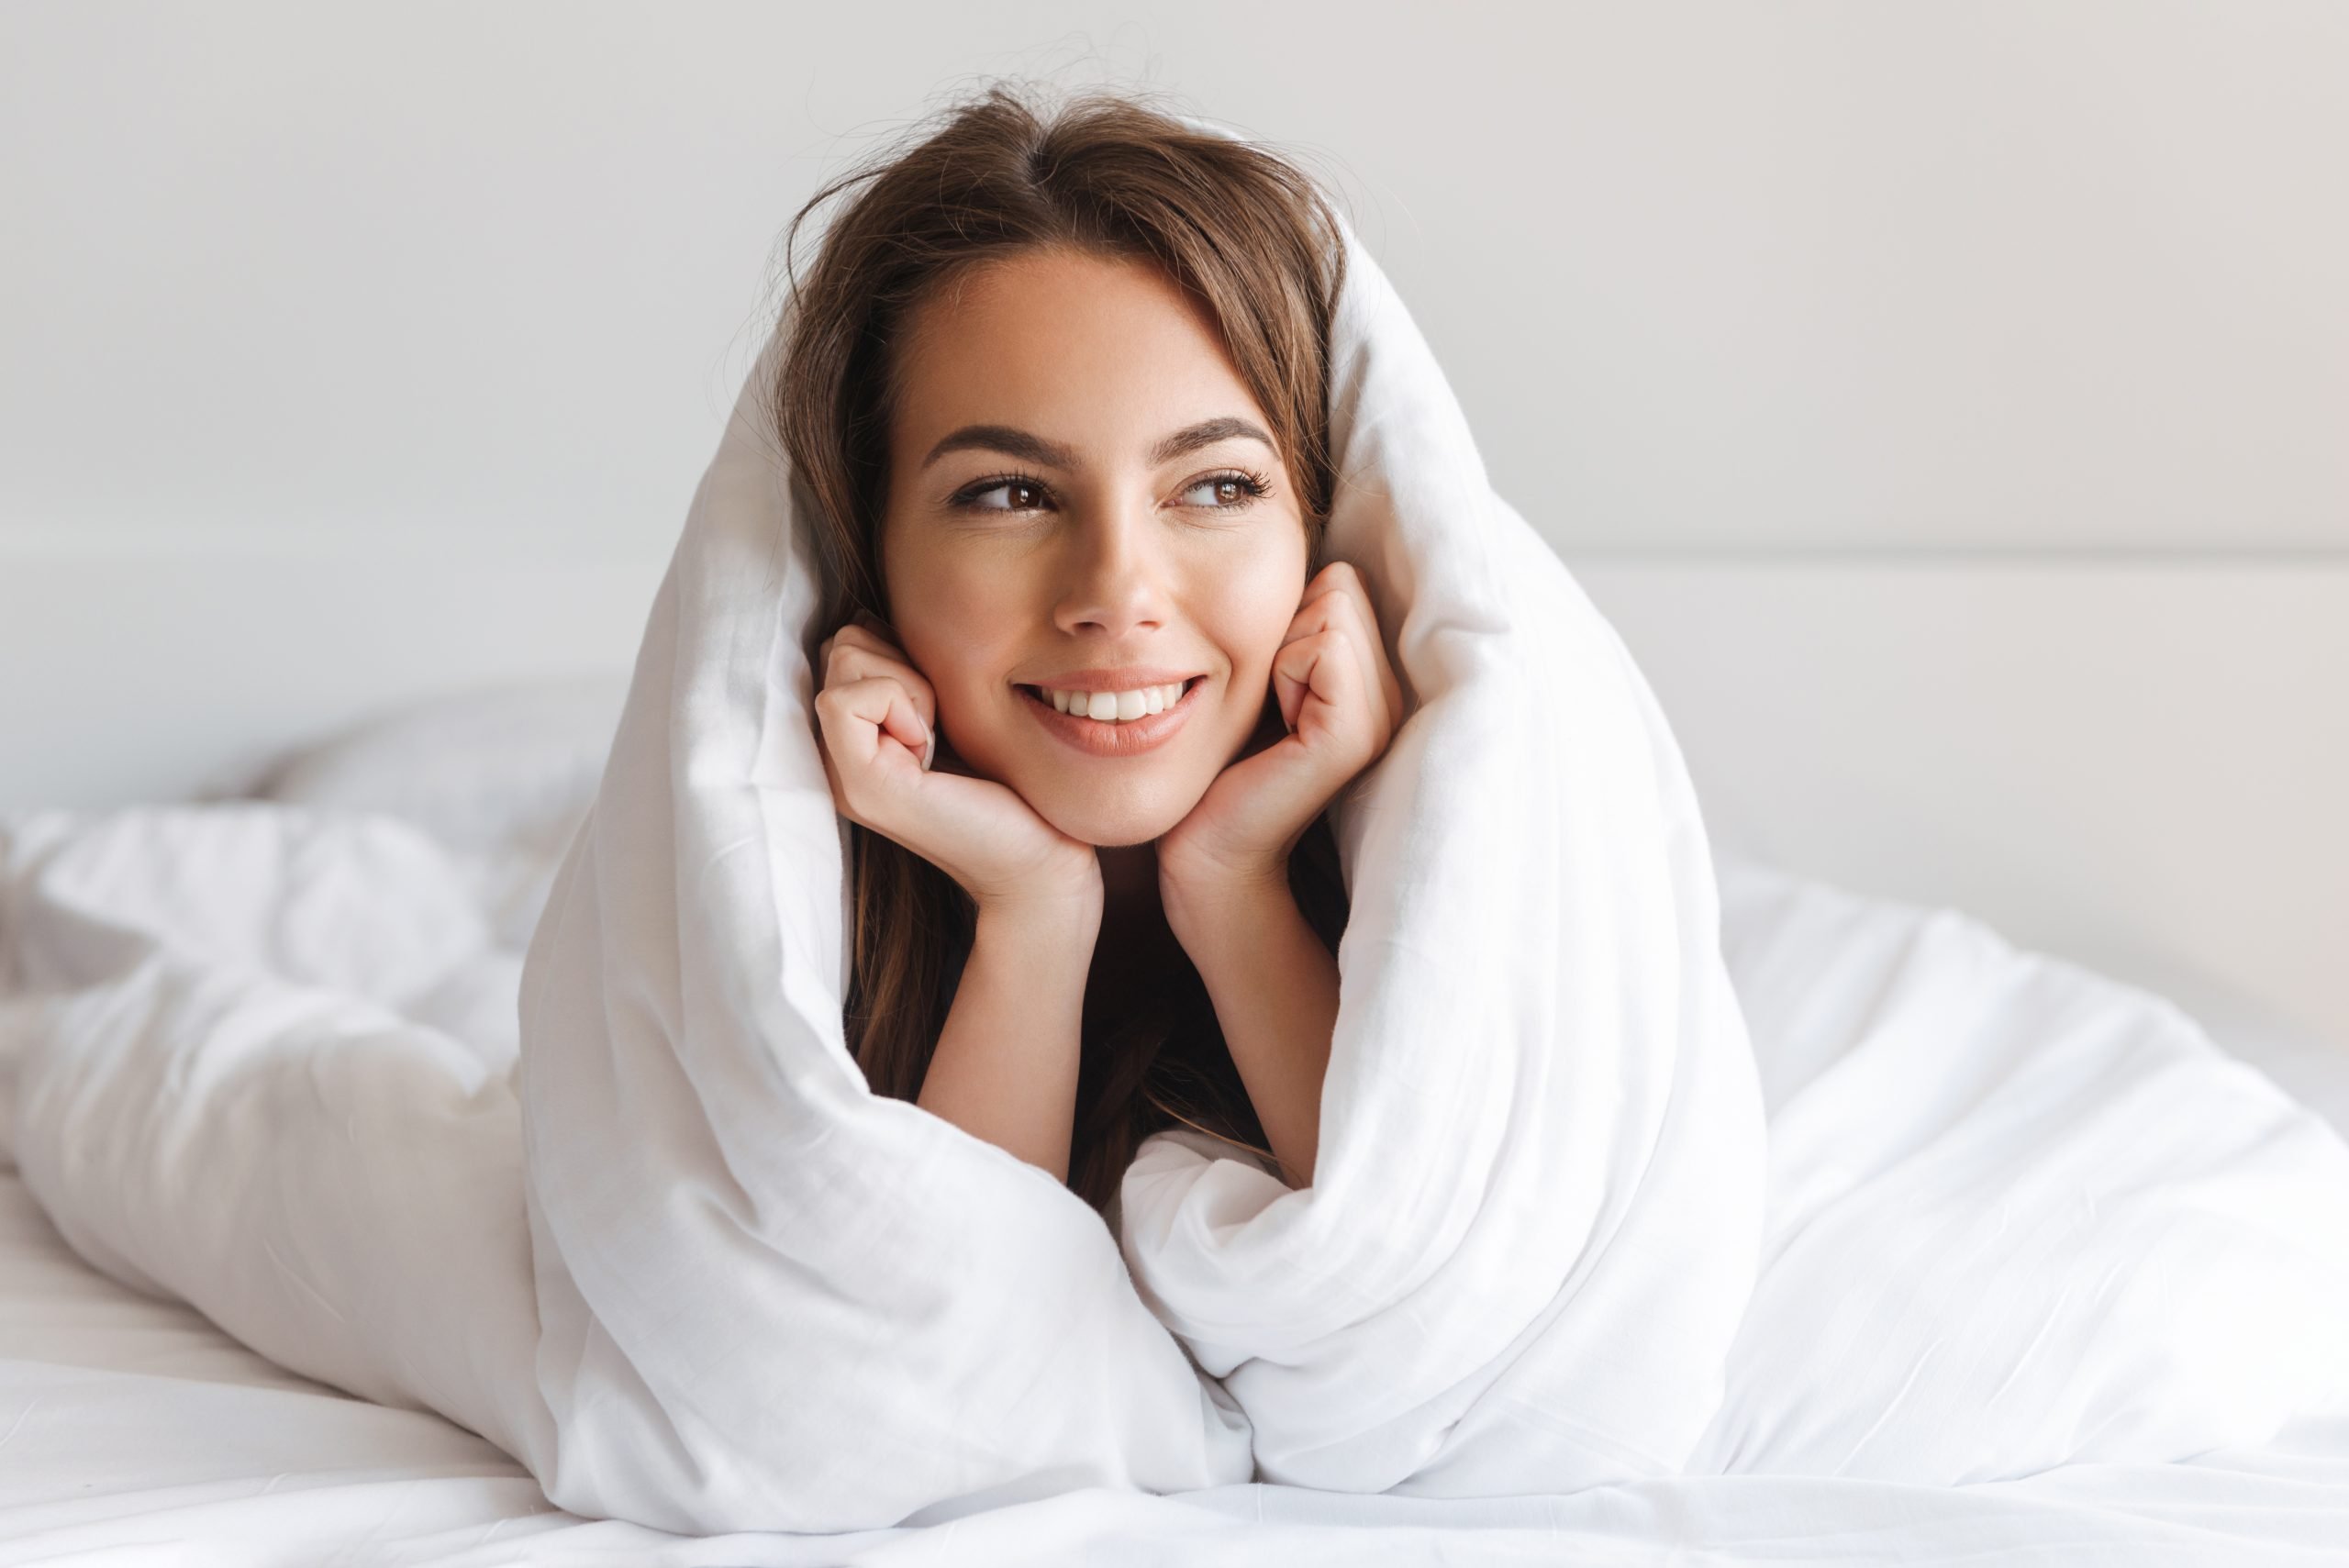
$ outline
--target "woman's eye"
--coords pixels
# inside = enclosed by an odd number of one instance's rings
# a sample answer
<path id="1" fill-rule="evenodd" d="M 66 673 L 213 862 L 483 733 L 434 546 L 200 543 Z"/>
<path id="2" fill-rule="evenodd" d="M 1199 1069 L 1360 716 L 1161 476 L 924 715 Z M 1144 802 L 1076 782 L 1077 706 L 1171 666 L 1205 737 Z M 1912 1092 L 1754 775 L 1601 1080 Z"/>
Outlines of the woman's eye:
<path id="1" fill-rule="evenodd" d="M 1264 485 L 1252 476 L 1240 473 L 1226 473 L 1209 476 L 1196 482 L 1184 493 L 1187 495 L 1205 495 L 1206 499 L 1196 504 L 1218 509 L 1234 509 L 1264 495 Z"/>
<path id="2" fill-rule="evenodd" d="M 1045 492 L 1036 482 L 1016 479 L 1004 479 L 989 482 L 979 487 L 963 492 L 960 498 L 961 504 L 975 509 L 1009 511 L 1034 509 L 1045 504 Z"/>

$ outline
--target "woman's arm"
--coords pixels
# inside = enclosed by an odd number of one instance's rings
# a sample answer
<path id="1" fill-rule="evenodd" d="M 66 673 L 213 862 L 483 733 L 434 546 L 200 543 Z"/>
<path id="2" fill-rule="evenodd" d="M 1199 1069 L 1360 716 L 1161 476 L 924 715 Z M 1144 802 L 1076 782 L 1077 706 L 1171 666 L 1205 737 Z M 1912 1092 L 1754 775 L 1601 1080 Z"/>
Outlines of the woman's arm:
<path id="1" fill-rule="evenodd" d="M 1278 881 L 1252 879 L 1213 889 L 1170 890 L 1163 897 L 1169 923 L 1203 977 L 1231 1055 L 1275 1152 L 1293 1187 L 1310 1186 L 1317 1159 L 1320 1098 L 1339 1005 L 1339 971 L 1334 958 L 1304 917 L 1285 876 Z"/>
<path id="2" fill-rule="evenodd" d="M 1085 988 L 1102 910 L 1097 888 L 1090 896 L 980 906 L 970 951 L 917 1101 L 920 1106 L 1066 1181 L 1070 1163 Z"/>
<path id="3" fill-rule="evenodd" d="M 1293 1186 L 1310 1186 L 1317 1164 L 1320 1097 L 1339 1007 L 1340 976 L 1335 959 L 1297 908 L 1286 874 L 1292 854 L 1317 818 L 1383 754 L 1402 717 L 1401 688 L 1380 635 L 1365 582 L 1353 565 L 1337 560 L 1314 574 L 1274 661 L 1264 706 L 1247 750 L 1225 767 L 1186 817 L 1156 840 L 1163 906 L 1208 987 L 1230 1051 L 1275 1155 Z"/>

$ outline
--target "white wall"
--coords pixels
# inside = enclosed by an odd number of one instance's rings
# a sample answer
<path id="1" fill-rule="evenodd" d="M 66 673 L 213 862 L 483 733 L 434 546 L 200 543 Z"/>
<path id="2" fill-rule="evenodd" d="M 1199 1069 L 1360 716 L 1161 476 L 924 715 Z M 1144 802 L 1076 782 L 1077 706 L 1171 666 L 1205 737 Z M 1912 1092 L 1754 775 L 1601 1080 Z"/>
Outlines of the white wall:
<path id="1" fill-rule="evenodd" d="M 1003 70 L 1160 82 L 1205 111 L 1313 153 L 1337 179 L 1460 388 L 1502 488 L 1568 548 L 2337 550 L 2349 546 L 2349 7 L 2328 3 L 1508 5 L 968 4 L 134 5 L 9 3 L 0 25 L 0 543 L 102 551 L 165 537 L 498 535 L 625 554 L 666 544 L 754 346 L 772 241 L 818 178 L 945 89 Z"/>
<path id="2" fill-rule="evenodd" d="M 2039 558 L 1923 559 L 1911 554 L 1855 561 L 1602 557 L 1575 563 L 1581 581 L 1629 645 L 1672 720 L 1716 840 L 1841 884 L 1975 913 L 2016 942 L 2190 1002 L 2220 987 L 2349 1052 L 2349 561 Z"/>

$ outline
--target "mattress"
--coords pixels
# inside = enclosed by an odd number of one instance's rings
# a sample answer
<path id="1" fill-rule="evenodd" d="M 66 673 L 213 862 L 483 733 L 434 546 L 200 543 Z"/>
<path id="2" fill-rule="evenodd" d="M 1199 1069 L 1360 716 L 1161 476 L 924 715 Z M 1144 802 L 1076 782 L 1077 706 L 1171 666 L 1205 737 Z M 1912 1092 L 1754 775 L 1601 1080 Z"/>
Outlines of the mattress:
<path id="1" fill-rule="evenodd" d="M 2164 1464 L 2076 1464 L 1995 1481 L 1932 1487 L 1847 1475 L 1702 1474 L 1546 1496 L 1475 1500 L 1330 1494 L 1256 1483 L 1167 1496 L 1084 1490 L 926 1528 L 817 1538 L 768 1533 L 684 1538 L 555 1509 L 523 1467 L 479 1437 L 431 1414 L 375 1405 L 288 1373 L 244 1348 L 184 1305 L 139 1294 L 83 1264 L 44 1216 L 8 1160 L 0 1160 L 0 1561 L 206 1563 L 673 1563 L 1628 1562 L 1928 1562 L 1998 1556 L 2062 1562 L 2349 1561 L 2349 1417 L 2303 1419 L 2261 1445 Z M 249 783 L 246 793 L 297 809 L 385 813 L 423 828 L 468 861 L 489 927 L 518 954 L 596 778 L 617 692 L 588 684 L 434 705 L 289 755 Z M 1722 851 L 1723 940 L 1743 996 L 1821 1018 L 1883 985 L 1899 943 L 1865 939 L 1915 923 L 1918 910 L 1851 894 Z M 2247 1006 L 2182 981 L 2178 994 L 2219 1043 L 2349 1130 L 2349 1056 L 2277 1027 Z M 13 1127 L 12 1016 L 0 1001 L 0 1127 Z M 1796 1086 L 1783 1075 L 1765 1090 L 1781 1099 Z"/>

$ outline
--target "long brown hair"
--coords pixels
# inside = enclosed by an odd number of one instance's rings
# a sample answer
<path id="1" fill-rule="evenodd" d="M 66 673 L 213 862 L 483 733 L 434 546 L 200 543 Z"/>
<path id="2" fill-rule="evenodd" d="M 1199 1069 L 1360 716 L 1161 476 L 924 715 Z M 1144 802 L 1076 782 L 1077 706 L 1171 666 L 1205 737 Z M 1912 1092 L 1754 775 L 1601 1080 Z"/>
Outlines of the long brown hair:
<path id="1" fill-rule="evenodd" d="M 793 219 L 783 248 L 795 319 L 772 391 L 777 425 L 797 476 L 815 543 L 824 600 L 806 653 L 862 612 L 890 622 L 878 539 L 885 507 L 893 339 L 911 307 L 970 267 L 1047 245 L 1153 263 L 1205 306 L 1241 377 L 1270 420 L 1304 514 L 1310 558 L 1318 568 L 1333 485 L 1328 440 L 1330 321 L 1343 278 L 1343 254 L 1331 208 L 1313 180 L 1264 148 L 1191 127 L 1136 97 L 1096 91 L 1048 107 L 999 83 L 818 191 Z M 1271 1154 L 1196 968 L 1186 960 L 1160 984 L 1144 975 L 1114 1022 L 1087 1031 L 1079 1074 L 1069 1185 L 1097 1209 L 1106 1207 L 1141 1139 L 1180 1123 Z M 851 1051 L 875 1093 L 916 1100 L 975 931 L 975 904 L 952 877 L 886 837 L 852 824 L 853 951 L 844 1023 Z M 1291 855 L 1289 876 L 1302 913 L 1334 954 L 1346 919 L 1346 897 L 1327 816 L 1311 825 Z M 791 262 L 803 224 L 836 202 L 818 256 L 802 277 Z"/>

